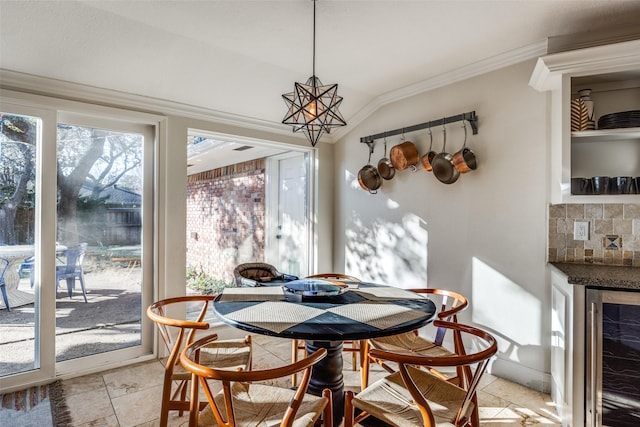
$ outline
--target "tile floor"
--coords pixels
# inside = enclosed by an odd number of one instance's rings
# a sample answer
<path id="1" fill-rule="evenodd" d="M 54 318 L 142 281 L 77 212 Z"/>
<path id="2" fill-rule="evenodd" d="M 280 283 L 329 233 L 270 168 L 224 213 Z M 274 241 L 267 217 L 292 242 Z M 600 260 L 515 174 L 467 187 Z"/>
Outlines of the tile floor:
<path id="1" fill-rule="evenodd" d="M 73 426 L 78 427 L 90 426 L 129 427 L 140 426 L 145 427 L 158 426 L 163 373 L 163 367 L 159 361 L 152 361 L 131 366 L 63 381 L 63 387 L 67 404 L 72 414 Z M 536 424 L 549 425 L 560 425 L 553 406 L 548 395 L 527 388 L 487 374 L 480 386 L 479 397 L 481 422 L 483 426 L 520 426 Z M 291 343 L 287 340 L 257 335 L 253 335 L 254 351 L 254 368 L 260 368 L 290 361 Z M 346 353 L 344 359 L 345 366 L 344 373 L 345 387 L 357 391 L 359 387 L 359 373 L 351 369 L 351 357 Z M 244 336 L 244 332 L 225 326 L 215 327 L 220 339 Z M 188 421 L 187 416 L 180 417 L 174 412 L 170 415 L 169 426 L 180 426 Z M 380 367 L 372 366 L 372 380 L 382 374 Z"/>

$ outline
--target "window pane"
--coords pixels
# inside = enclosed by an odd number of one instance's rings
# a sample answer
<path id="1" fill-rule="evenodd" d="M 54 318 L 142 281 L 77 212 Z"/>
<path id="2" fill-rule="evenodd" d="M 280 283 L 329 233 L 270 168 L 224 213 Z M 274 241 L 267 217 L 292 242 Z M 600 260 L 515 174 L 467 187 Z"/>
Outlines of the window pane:
<path id="1" fill-rule="evenodd" d="M 67 124 L 58 124 L 57 147 L 58 175 L 57 233 L 56 302 L 56 362 L 133 346 L 141 345 L 141 308 L 142 274 L 141 265 L 143 168 L 142 159 L 144 136 L 139 134 Z"/>
<path id="2" fill-rule="evenodd" d="M 36 196 L 35 191 L 36 149 L 41 134 L 42 122 L 40 118 L 2 112 L 0 116 L 0 285 L 2 292 L 0 299 L 0 377 L 31 370 L 38 368 L 36 353 L 36 327 L 35 304 L 37 288 L 31 287 L 29 278 L 33 264 L 29 262 L 34 252 L 34 216 Z"/>

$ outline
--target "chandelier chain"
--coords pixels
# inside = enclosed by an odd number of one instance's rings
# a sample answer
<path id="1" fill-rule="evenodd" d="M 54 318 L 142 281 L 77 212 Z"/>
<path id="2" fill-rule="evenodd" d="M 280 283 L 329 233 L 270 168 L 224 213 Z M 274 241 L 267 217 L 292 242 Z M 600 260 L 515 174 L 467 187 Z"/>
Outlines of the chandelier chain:
<path id="1" fill-rule="evenodd" d="M 312 75 L 315 76 L 316 50 L 316 1 L 318 0 L 313 0 L 313 48 L 312 52 L 313 52 L 312 56 L 313 60 L 312 69 Z"/>

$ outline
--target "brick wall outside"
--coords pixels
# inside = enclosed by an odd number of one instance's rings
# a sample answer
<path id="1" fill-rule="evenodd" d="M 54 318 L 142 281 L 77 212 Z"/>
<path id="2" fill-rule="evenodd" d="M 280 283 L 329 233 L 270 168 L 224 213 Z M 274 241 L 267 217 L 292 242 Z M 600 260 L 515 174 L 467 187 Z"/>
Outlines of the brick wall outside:
<path id="1" fill-rule="evenodd" d="M 212 277 L 230 282 L 233 280 L 233 270 L 238 263 L 264 260 L 265 184 L 265 159 L 257 159 L 188 176 L 187 201 L 187 267 L 194 267 Z"/>

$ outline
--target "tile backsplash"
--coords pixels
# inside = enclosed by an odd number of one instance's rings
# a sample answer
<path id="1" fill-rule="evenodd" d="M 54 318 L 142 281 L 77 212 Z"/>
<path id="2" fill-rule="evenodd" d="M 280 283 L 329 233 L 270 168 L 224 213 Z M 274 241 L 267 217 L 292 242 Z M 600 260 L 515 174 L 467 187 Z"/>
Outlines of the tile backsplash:
<path id="1" fill-rule="evenodd" d="M 640 204 L 558 204 L 549 206 L 548 262 L 563 262 L 585 264 L 595 264 L 618 265 L 640 267 Z M 585 240 L 574 240 L 574 222 L 588 222 L 588 233 Z"/>

